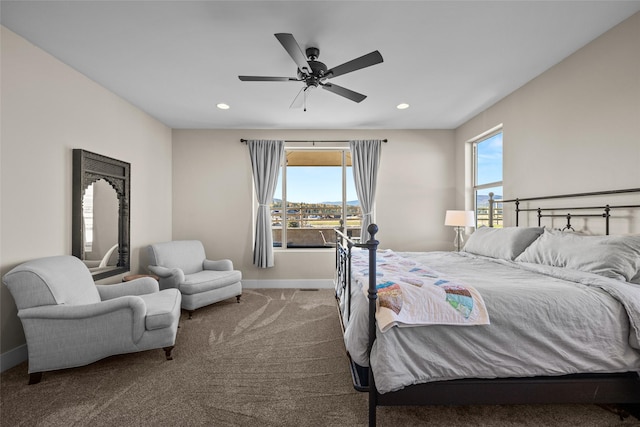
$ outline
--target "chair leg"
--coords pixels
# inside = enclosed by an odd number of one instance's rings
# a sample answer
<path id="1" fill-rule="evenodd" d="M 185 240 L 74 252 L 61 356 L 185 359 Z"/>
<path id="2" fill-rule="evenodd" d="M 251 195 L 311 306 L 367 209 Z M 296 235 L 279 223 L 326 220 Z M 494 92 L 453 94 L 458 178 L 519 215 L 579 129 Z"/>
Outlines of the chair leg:
<path id="1" fill-rule="evenodd" d="M 171 347 L 164 347 L 163 349 L 165 352 L 166 360 L 173 360 L 172 356 L 171 355 L 172 349 L 173 351 L 174 346 L 169 346 Z"/>
<path id="2" fill-rule="evenodd" d="M 237 303 L 241 303 L 240 302 L 241 295 L 237 295 L 239 296 L 236 296 L 237 300 Z"/>
<path id="3" fill-rule="evenodd" d="M 42 372 L 35 372 L 29 374 L 29 380 L 28 385 L 31 385 L 36 384 L 40 382 L 42 378 Z"/>
<path id="4" fill-rule="evenodd" d="M 192 319 L 192 315 L 194 311 L 195 310 L 187 310 L 188 312 L 188 319 Z"/>

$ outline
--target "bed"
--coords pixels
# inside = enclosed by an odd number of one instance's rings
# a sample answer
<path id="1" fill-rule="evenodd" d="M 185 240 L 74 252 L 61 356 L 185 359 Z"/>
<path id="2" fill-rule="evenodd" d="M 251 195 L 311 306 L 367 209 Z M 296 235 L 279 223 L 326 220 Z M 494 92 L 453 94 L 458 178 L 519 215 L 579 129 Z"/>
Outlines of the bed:
<path id="1" fill-rule="evenodd" d="M 342 231 L 336 230 L 336 295 L 354 386 L 357 390 L 369 393 L 369 423 L 375 425 L 376 407 L 392 405 L 590 403 L 603 405 L 640 418 L 640 235 L 609 235 L 610 221 L 614 212 L 620 212 L 626 224 L 632 224 L 638 204 L 580 204 L 567 215 L 565 207 L 528 207 L 537 201 L 588 197 L 631 195 L 640 193 L 640 189 L 499 201 L 504 204 L 515 203 L 515 227 L 480 228 L 473 233 L 461 252 L 404 253 L 378 249 L 376 224 L 369 227 L 370 239 L 364 243 L 352 242 Z M 597 236 L 577 233 L 572 222 L 591 221 L 593 217 L 603 218 L 605 233 Z M 442 298 L 444 311 L 448 308 L 459 320 L 441 315 L 423 317 L 422 311 L 435 311 L 431 298 Z M 563 220 L 562 227 L 545 227 L 540 223 L 546 218 Z M 519 225 L 530 211 L 537 216 L 537 225 Z"/>

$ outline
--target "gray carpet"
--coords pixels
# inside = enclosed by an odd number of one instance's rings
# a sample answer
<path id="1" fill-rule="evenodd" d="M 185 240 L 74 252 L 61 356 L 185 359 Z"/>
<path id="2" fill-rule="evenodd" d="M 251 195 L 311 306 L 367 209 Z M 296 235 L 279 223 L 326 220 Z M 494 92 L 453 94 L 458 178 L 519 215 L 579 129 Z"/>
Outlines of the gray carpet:
<path id="1" fill-rule="evenodd" d="M 161 350 L 110 357 L 85 367 L 45 373 L 40 384 L 27 386 L 27 367 L 26 362 L 1 374 L 0 379 L 2 426 L 326 426 L 367 426 L 367 396 L 353 390 L 341 334 L 337 311 L 331 290 L 308 291 L 286 290 L 244 290 L 241 305 L 233 299 L 197 310 L 190 321 L 183 314 L 172 361 L 166 361 Z M 640 426 L 640 422 L 630 418 L 621 421 L 617 415 L 593 405 L 520 405 L 516 406 L 416 407 L 378 407 L 378 426 Z"/>

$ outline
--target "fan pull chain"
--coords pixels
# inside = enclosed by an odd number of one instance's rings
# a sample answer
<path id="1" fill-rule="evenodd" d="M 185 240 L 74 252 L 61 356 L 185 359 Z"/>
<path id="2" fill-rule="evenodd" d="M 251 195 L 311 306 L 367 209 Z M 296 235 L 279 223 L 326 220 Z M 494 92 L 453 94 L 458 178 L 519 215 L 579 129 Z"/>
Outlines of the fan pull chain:
<path id="1" fill-rule="evenodd" d="M 303 96 L 304 96 L 304 107 L 303 111 L 306 112 L 307 110 L 306 106 L 307 104 L 307 91 L 308 87 L 306 88 L 305 88 Z"/>

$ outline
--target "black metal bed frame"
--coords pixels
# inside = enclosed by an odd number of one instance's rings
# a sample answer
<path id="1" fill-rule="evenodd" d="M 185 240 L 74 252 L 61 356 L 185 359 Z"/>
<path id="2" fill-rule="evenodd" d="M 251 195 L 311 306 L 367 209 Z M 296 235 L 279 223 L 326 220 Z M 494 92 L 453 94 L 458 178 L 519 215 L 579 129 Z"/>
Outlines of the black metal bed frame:
<path id="1" fill-rule="evenodd" d="M 608 195 L 616 195 L 640 192 L 640 188 L 582 193 L 578 193 L 541 197 L 519 198 L 508 200 L 493 199 L 494 193 L 489 193 L 489 222 L 492 227 L 493 221 L 496 203 L 514 203 L 516 216 L 515 221 L 515 226 L 519 226 L 520 212 L 537 212 L 537 225 L 541 226 L 542 218 L 566 218 L 566 226 L 561 230 L 574 230 L 570 219 L 577 218 L 600 217 L 605 219 L 605 234 L 609 236 L 610 226 L 611 211 L 621 209 L 635 209 L 640 208 L 640 204 L 622 205 L 612 205 L 578 206 L 570 207 L 564 206 L 560 207 L 530 208 L 520 209 L 521 202 L 589 197 Z M 569 212 L 565 214 L 558 214 L 552 213 L 559 210 L 570 211 L 575 211 L 580 210 L 593 212 L 599 210 L 603 213 L 593 213 L 573 214 Z M 542 212 L 552 212 L 547 214 Z"/>
<path id="2" fill-rule="evenodd" d="M 601 374 L 577 374 L 549 377 L 479 379 L 464 379 L 426 383 L 409 386 L 397 391 L 381 394 L 376 390 L 374 375 L 371 369 L 357 365 L 348 357 L 355 389 L 369 394 L 369 426 L 376 426 L 376 406 L 517 404 L 585 403 L 589 404 L 614 405 L 621 410 L 621 416 L 632 415 L 640 420 L 640 372 Z M 375 317 L 377 296 L 376 281 L 376 254 L 379 243 L 375 238 L 378 231 L 377 224 L 371 224 L 368 229 L 370 239 L 361 243 L 352 240 L 340 230 L 336 228 L 336 290 L 340 287 L 346 301 L 345 312 L 348 320 L 351 314 L 351 251 L 353 247 L 367 249 L 369 254 L 369 280 L 367 296 L 369 304 L 369 338 L 368 349 L 369 355 L 376 335 L 376 324 Z M 631 189 L 570 194 L 507 200 L 490 200 L 490 223 L 493 224 L 494 203 L 515 203 L 516 225 L 519 226 L 519 212 L 537 211 L 539 226 L 542 218 L 564 217 L 568 220 L 565 229 L 573 230 L 570 219 L 578 217 L 601 217 L 605 219 L 606 234 L 609 235 L 609 221 L 612 209 L 640 209 L 640 204 L 622 205 L 606 205 L 570 207 L 550 207 L 531 209 L 520 209 L 520 202 L 594 196 L 613 195 L 628 193 L 640 193 L 640 188 Z M 594 210 L 603 209 L 601 214 L 590 213 L 557 215 L 553 211 Z M 343 326 L 342 311 L 338 308 Z"/>

